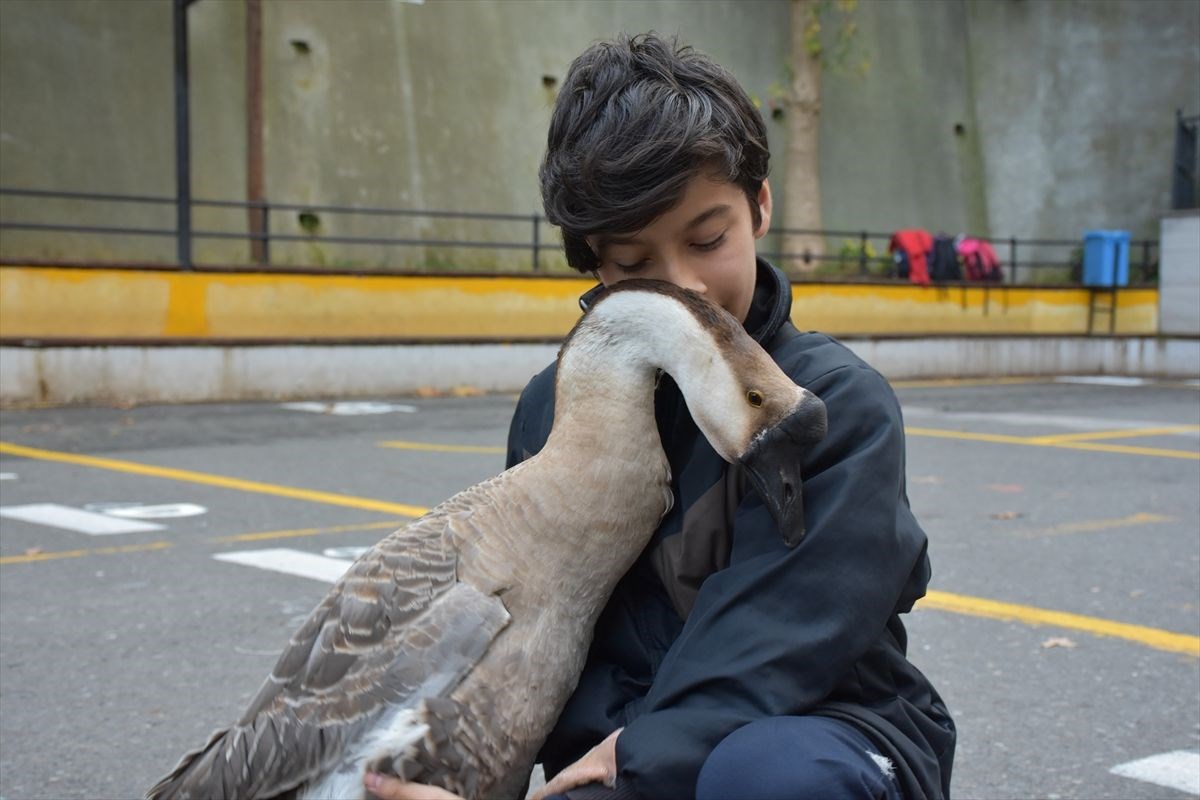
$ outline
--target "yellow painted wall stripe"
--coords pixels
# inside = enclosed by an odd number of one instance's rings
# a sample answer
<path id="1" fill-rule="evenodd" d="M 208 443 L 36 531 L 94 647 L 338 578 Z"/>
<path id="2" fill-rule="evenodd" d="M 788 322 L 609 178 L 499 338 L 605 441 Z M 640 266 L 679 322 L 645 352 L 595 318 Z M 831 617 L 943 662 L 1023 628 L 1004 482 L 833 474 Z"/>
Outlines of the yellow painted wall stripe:
<path id="1" fill-rule="evenodd" d="M 905 426 L 906 435 L 922 437 L 954 439 L 996 443 L 1115 453 L 1195 460 L 1200 460 L 1200 452 L 1163 448 L 1132 446 L 1091 442 L 1057 441 L 1043 441 L 1038 437 L 1024 437 L 1009 435 L 983 433 Z"/>
<path id="2" fill-rule="evenodd" d="M 239 479 L 208 473 L 148 465 L 129 461 L 40 449 L 0 441 L 0 453 L 23 457 L 179 481 L 346 507 L 418 518 L 427 512 L 429 508 L 347 495 Z"/>
<path id="3" fill-rule="evenodd" d="M 7 338 L 132 339 L 329 339 L 496 340 L 561 338 L 579 317 L 578 297 L 595 283 L 589 278 L 572 276 L 328 275 L 275 272 L 265 274 L 0 266 L 0 335 Z M 800 328 L 820 330 L 836 335 L 909 334 L 1087 334 L 1091 291 L 1072 287 L 955 286 L 920 287 L 909 284 L 851 284 L 793 283 L 793 319 Z M 1154 335 L 1158 327 L 1158 290 L 1138 288 L 1119 292 L 1116 334 Z"/>
<path id="4" fill-rule="evenodd" d="M 482 446 L 428 443 L 396 440 L 379 442 L 379 446 L 383 447 L 406 450 L 437 452 L 459 453 L 504 454 L 507 448 L 495 446 Z"/>
<path id="5" fill-rule="evenodd" d="M 1052 443 L 1106 439 L 1148 437 L 1200 432 L 1200 425 L 1176 425 L 1174 426 L 1150 427 L 1134 429 L 1122 429 L 1031 437 L 1028 441 L 1036 443 Z"/>
<path id="6" fill-rule="evenodd" d="M 31 563 L 68 558 L 74 558 L 98 555 L 111 555 L 127 553 L 163 550 L 172 547 L 171 543 L 160 541 L 148 543 L 83 549 L 67 551 L 42 552 L 0 557 L 0 565 Z"/>
<path id="7" fill-rule="evenodd" d="M 1034 625 L 1046 625 L 1082 631 L 1098 636 L 1124 639 L 1159 650 L 1200 657 L 1200 637 L 1082 615 L 949 593 L 941 591 L 930 590 L 918 604 L 919 609 L 933 609 L 1008 621 L 1016 621 Z"/>

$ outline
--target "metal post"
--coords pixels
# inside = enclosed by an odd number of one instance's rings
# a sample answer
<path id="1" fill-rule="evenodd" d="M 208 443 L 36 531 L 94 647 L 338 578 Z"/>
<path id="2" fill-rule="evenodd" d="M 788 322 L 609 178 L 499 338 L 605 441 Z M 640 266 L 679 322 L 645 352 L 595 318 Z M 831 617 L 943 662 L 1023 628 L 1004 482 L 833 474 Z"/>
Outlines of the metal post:
<path id="1" fill-rule="evenodd" d="M 261 232 L 262 237 L 261 242 L 262 265 L 270 265 L 270 253 L 269 244 L 270 240 L 269 221 L 269 205 L 265 201 L 261 208 Z"/>
<path id="2" fill-rule="evenodd" d="M 1149 281 L 1150 255 L 1150 240 L 1147 239 L 1142 241 L 1143 249 L 1141 269 L 1143 282 Z"/>
<path id="3" fill-rule="evenodd" d="M 1176 115 L 1174 163 L 1172 177 L 1172 209 L 1178 210 L 1195 207 L 1198 203 L 1195 194 L 1197 143 L 1197 133 L 1200 126 L 1200 116 L 1184 117 L 1181 109 L 1177 109 Z"/>
<path id="4" fill-rule="evenodd" d="M 540 270 L 539 255 L 539 228 L 540 219 L 539 215 L 535 214 L 532 217 L 532 267 L 535 272 Z"/>
<path id="5" fill-rule="evenodd" d="M 1017 267 L 1018 263 L 1017 258 L 1017 239 L 1014 237 L 1010 237 L 1010 257 L 1012 265 L 1012 280 L 1013 284 L 1017 284 Z"/>
<path id="6" fill-rule="evenodd" d="M 247 186 L 247 202 L 251 204 L 247 209 L 251 262 L 261 265 L 268 263 L 266 241 L 261 235 L 265 229 L 265 209 L 257 204 L 264 200 L 264 179 L 262 47 L 262 0 L 245 0 L 246 120 L 247 141 L 246 162 Z"/>
<path id="7" fill-rule="evenodd" d="M 187 8 L 192 0 L 173 0 L 175 110 L 176 124 L 176 197 L 177 223 L 177 259 L 181 268 L 192 269 L 192 254 L 190 162 L 187 25 Z"/>
<path id="8" fill-rule="evenodd" d="M 865 276 L 867 273 L 867 258 L 866 251 L 868 234 L 865 230 L 860 233 L 860 246 L 859 261 L 860 275 Z"/>

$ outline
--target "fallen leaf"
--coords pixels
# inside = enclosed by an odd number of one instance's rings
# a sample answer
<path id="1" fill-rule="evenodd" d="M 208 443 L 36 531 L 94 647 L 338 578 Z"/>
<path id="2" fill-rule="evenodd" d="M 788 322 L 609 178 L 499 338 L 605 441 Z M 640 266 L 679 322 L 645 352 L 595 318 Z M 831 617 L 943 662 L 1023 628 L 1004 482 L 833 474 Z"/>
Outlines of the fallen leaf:
<path id="1" fill-rule="evenodd" d="M 987 484 L 986 488 L 994 492 L 1012 494 L 1020 493 L 1024 491 L 1024 486 L 1017 484 L 1006 484 L 995 483 L 991 484 Z"/>
<path id="2" fill-rule="evenodd" d="M 433 387 L 427 386 L 417 387 L 414 393 L 417 397 L 424 398 L 434 398 L 442 396 L 443 393 L 439 390 Z"/>
<path id="3" fill-rule="evenodd" d="M 944 482 L 940 476 L 934 475 L 925 475 L 923 476 L 911 476 L 909 479 L 909 483 L 916 485 L 938 485 Z"/>
<path id="4" fill-rule="evenodd" d="M 1015 511 L 1002 511 L 990 515 L 990 518 L 996 520 L 1009 520 L 1018 518 L 1022 516 L 1021 512 Z"/>
<path id="5" fill-rule="evenodd" d="M 1042 648 L 1054 648 L 1058 647 L 1067 648 L 1075 648 L 1076 644 L 1074 641 L 1066 637 L 1051 637 L 1042 642 Z"/>
<path id="6" fill-rule="evenodd" d="M 24 554 L 27 556 L 32 556 L 40 554 L 44 552 L 43 548 L 39 547 L 31 547 L 26 549 Z"/>
<path id="7" fill-rule="evenodd" d="M 473 397 L 482 396 L 486 393 L 481 389 L 477 387 L 468 385 L 460 385 L 451 389 L 450 394 L 455 397 Z"/>

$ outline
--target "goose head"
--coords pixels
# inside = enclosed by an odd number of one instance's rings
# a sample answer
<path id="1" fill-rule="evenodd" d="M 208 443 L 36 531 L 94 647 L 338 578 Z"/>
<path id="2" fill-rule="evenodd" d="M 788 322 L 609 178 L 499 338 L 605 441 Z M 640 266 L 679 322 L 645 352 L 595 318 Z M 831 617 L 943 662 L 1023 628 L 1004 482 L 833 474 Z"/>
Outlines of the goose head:
<path id="1" fill-rule="evenodd" d="M 679 386 L 692 417 L 713 448 L 726 461 L 740 466 L 770 511 L 787 545 L 795 545 L 804 534 L 801 482 L 801 457 L 805 448 L 825 437 L 826 411 L 823 401 L 791 380 L 730 313 L 696 293 L 659 280 L 630 279 L 613 284 L 595 303 L 591 312 L 610 319 L 610 335 L 627 337 L 627 354 L 669 374 Z"/>

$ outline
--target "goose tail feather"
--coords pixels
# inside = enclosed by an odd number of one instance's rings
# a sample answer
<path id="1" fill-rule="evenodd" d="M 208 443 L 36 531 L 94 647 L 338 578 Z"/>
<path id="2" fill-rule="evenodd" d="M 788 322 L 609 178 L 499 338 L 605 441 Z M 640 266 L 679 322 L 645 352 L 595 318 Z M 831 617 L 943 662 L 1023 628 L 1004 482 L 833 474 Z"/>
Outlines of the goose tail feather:
<path id="1" fill-rule="evenodd" d="M 209 797 L 213 798 L 233 796 L 225 790 L 231 788 L 232 768 L 227 759 L 223 776 L 214 772 L 216 754 L 224 750 L 224 741 L 232 731 L 231 727 L 214 731 L 204 745 L 185 754 L 172 771 L 157 782 L 145 795 L 145 800 L 188 800 L 192 798 Z M 198 781 L 201 775 L 207 776 L 209 780 Z"/>

